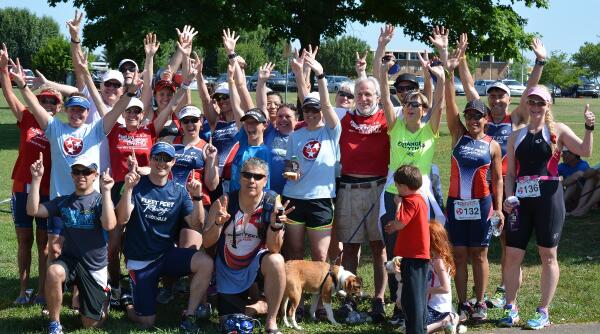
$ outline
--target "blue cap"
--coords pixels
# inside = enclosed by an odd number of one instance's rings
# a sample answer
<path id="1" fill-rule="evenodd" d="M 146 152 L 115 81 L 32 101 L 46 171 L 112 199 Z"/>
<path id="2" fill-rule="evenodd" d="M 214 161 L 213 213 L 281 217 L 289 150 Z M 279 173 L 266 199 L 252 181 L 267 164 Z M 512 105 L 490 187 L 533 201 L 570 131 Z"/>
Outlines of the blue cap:
<path id="1" fill-rule="evenodd" d="M 90 102 L 85 97 L 79 96 L 73 96 L 68 98 L 68 99 L 64 105 L 66 107 L 77 106 L 82 107 L 86 109 L 90 109 Z"/>
<path id="2" fill-rule="evenodd" d="M 168 155 L 173 158 L 174 156 L 175 158 L 175 149 L 171 144 L 164 142 L 157 142 L 152 146 L 151 153 L 151 157 L 160 153 L 164 153 Z"/>

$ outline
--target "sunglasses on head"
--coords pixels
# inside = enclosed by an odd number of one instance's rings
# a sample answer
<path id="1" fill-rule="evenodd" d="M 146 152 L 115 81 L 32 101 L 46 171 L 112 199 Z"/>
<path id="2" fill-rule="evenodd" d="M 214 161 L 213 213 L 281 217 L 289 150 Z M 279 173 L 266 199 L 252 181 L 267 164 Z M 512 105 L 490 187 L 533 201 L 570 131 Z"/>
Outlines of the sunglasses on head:
<path id="1" fill-rule="evenodd" d="M 129 108 L 125 110 L 126 113 L 130 113 L 139 114 L 143 112 L 144 111 L 140 108 L 136 107 L 131 107 L 133 108 Z"/>
<path id="2" fill-rule="evenodd" d="M 38 100 L 40 104 L 48 104 L 57 105 L 58 103 L 58 99 L 51 97 L 39 97 Z"/>
<path id="3" fill-rule="evenodd" d="M 160 162 L 165 162 L 167 163 L 172 161 L 173 159 L 174 158 L 167 155 L 154 155 L 151 157 L 153 161 Z"/>
<path id="4" fill-rule="evenodd" d="M 341 97 L 345 97 L 349 99 L 354 99 L 354 94 L 348 92 L 342 91 L 338 91 L 338 95 Z"/>
<path id="5" fill-rule="evenodd" d="M 229 95 L 225 94 L 218 94 L 214 96 L 214 99 L 217 101 L 222 101 L 227 100 L 229 99 Z"/>
<path id="6" fill-rule="evenodd" d="M 547 105 L 548 103 L 546 101 L 542 100 L 538 100 L 528 99 L 527 102 L 528 105 L 533 106 L 538 106 L 543 107 Z"/>
<path id="7" fill-rule="evenodd" d="M 479 113 L 464 113 L 464 118 L 467 120 L 476 120 L 478 121 L 484 117 L 486 115 Z"/>
<path id="8" fill-rule="evenodd" d="M 108 88 L 117 88 L 117 89 L 121 87 L 122 85 L 120 83 L 116 82 L 106 81 L 108 82 L 104 82 L 104 86 Z"/>
<path id="9" fill-rule="evenodd" d="M 77 176 L 81 175 L 86 176 L 87 176 L 91 175 L 95 173 L 95 170 L 87 168 L 85 169 L 72 169 L 71 171 L 72 175 Z"/>
<path id="10" fill-rule="evenodd" d="M 196 117 L 188 117 L 181 119 L 181 121 L 182 124 L 197 123 L 200 119 Z"/>
<path id="11" fill-rule="evenodd" d="M 248 180 L 253 178 L 254 180 L 259 181 L 266 177 L 266 175 L 262 174 L 254 173 L 243 171 L 242 170 L 241 175 L 242 177 Z"/>
<path id="12" fill-rule="evenodd" d="M 408 85 L 399 85 L 395 86 L 397 92 L 407 92 L 415 90 L 416 89 L 412 86 Z"/>
<path id="13" fill-rule="evenodd" d="M 422 106 L 423 104 L 421 102 L 415 101 L 410 101 L 405 104 L 408 107 L 418 108 Z"/>

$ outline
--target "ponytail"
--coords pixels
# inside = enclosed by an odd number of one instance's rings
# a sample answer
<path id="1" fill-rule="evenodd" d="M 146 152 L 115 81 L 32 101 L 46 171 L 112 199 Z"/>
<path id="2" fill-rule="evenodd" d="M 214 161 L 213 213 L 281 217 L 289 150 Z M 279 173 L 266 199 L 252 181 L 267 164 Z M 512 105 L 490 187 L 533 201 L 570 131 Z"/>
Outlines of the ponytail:
<path id="1" fill-rule="evenodd" d="M 554 118 L 551 110 L 549 108 L 547 112 L 546 110 L 545 119 L 545 123 L 549 131 L 550 135 L 550 139 L 551 143 L 550 143 L 553 155 L 556 151 L 557 145 L 557 138 L 556 134 Z"/>

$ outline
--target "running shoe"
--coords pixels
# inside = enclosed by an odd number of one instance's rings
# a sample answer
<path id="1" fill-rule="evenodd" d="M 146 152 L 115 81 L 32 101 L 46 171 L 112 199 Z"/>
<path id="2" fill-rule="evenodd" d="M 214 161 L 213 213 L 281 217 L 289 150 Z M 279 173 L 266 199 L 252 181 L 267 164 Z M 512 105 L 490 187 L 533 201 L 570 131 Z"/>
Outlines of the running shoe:
<path id="1" fill-rule="evenodd" d="M 58 321 L 51 321 L 49 325 L 48 332 L 50 334 L 63 334 L 63 329 L 61 325 Z"/>
<path id="2" fill-rule="evenodd" d="M 474 308 L 474 312 L 472 313 L 471 318 L 475 321 L 483 321 L 487 319 L 488 310 L 487 306 L 485 302 L 481 302 L 476 304 Z"/>
<path id="3" fill-rule="evenodd" d="M 536 313 L 533 319 L 528 320 L 524 328 L 536 330 L 541 329 L 550 325 L 550 322 L 549 317 L 546 311 L 542 310 L 541 308 L 537 308 Z"/>
<path id="4" fill-rule="evenodd" d="M 405 323 L 405 317 L 402 309 L 398 308 L 395 304 L 394 309 L 392 316 L 392 317 L 389 322 L 390 324 L 399 326 L 403 326 Z"/>
<path id="5" fill-rule="evenodd" d="M 501 286 L 497 286 L 495 293 L 491 299 L 489 300 L 488 307 L 500 308 L 504 307 L 506 303 L 505 294 L 505 288 Z"/>
<path id="6" fill-rule="evenodd" d="M 470 316 L 474 313 L 474 309 L 468 301 L 458 305 L 459 315 L 459 322 L 461 323 L 467 321 Z"/>
<path id="7" fill-rule="evenodd" d="M 384 303 L 382 299 L 377 298 L 373 300 L 372 305 L 371 312 L 369 312 L 369 315 L 372 319 L 373 323 L 381 323 L 385 321 L 385 312 Z"/>
<path id="8" fill-rule="evenodd" d="M 184 317 L 180 325 L 180 327 L 181 331 L 185 334 L 196 334 L 199 332 L 199 328 L 196 322 L 196 317 L 191 315 L 184 315 Z"/>
<path id="9" fill-rule="evenodd" d="M 211 315 L 212 311 L 212 308 L 211 304 L 207 303 L 208 304 L 199 304 L 196 310 L 196 318 L 199 319 L 209 319 Z"/>
<path id="10" fill-rule="evenodd" d="M 15 305 L 20 306 L 25 305 L 30 303 L 30 298 L 27 296 L 18 296 L 13 303 L 13 305 Z"/>
<path id="11" fill-rule="evenodd" d="M 515 325 L 519 322 L 520 318 L 519 317 L 518 310 L 510 304 L 508 304 L 504 306 L 504 316 L 498 322 L 498 326 L 501 327 L 511 327 Z"/>
<path id="12" fill-rule="evenodd" d="M 167 288 L 163 287 L 164 288 L 160 288 L 155 301 L 161 304 L 167 304 L 173 300 L 174 298 L 173 288 L 171 287 Z"/>
<path id="13" fill-rule="evenodd" d="M 116 309 L 121 307 L 121 302 L 120 304 L 121 296 L 121 291 L 120 286 L 119 288 L 117 284 L 117 287 L 112 287 L 111 285 L 110 296 L 110 307 Z"/>

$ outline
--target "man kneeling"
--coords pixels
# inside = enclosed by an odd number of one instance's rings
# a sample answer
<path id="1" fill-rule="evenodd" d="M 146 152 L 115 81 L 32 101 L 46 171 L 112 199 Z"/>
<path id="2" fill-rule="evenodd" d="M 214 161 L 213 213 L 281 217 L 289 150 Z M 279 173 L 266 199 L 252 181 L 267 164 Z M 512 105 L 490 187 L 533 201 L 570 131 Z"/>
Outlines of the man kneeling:
<path id="1" fill-rule="evenodd" d="M 257 158 L 250 158 L 244 162 L 240 174 L 240 189 L 222 196 L 213 203 L 209 211 L 203 246 L 207 248 L 217 243 L 217 256 L 215 265 L 217 288 L 219 295 L 219 314 L 222 320 L 228 314 L 243 313 L 248 301 L 248 289 L 257 280 L 264 279 L 264 290 L 268 308 L 265 328 L 267 333 L 279 333 L 276 322 L 276 317 L 286 284 L 284 258 L 279 254 L 283 240 L 285 217 L 294 208 L 286 209 L 287 202 L 283 207 L 276 193 L 264 191 L 269 174 L 267 162 Z"/>
<path id="2" fill-rule="evenodd" d="M 71 174 L 76 190 L 73 194 L 57 197 L 48 202 L 39 204 L 39 189 L 44 170 L 42 152 L 40 158 L 31 165 L 32 183 L 27 202 L 27 214 L 42 218 L 59 217 L 63 225 L 61 234 L 65 238 L 61 255 L 48 266 L 45 291 L 50 320 L 49 334 L 59 334 L 63 333 L 60 323 L 60 309 L 62 302 L 63 286 L 76 284 L 79 290 L 79 297 L 81 305 L 81 319 L 84 327 L 98 327 L 106 320 L 108 311 L 107 254 L 107 243 L 103 232 L 112 230 L 117 223 L 111 197 L 111 189 L 114 183 L 107 171 L 103 173 L 101 181 L 101 194 L 95 191 L 93 185 L 98 173 L 96 164 L 83 156 L 76 159 L 71 166 Z"/>
<path id="3" fill-rule="evenodd" d="M 168 143 L 158 142 L 151 148 L 150 173 L 146 176 L 139 176 L 134 165 L 126 176 L 122 196 L 117 206 L 117 215 L 119 224 L 127 224 L 127 230 L 125 234 L 124 250 L 133 290 L 133 305 L 125 305 L 129 318 L 144 328 L 153 327 L 156 316 L 156 299 L 159 279 L 164 276 L 179 277 L 193 274 L 190 285 L 190 293 L 185 318 L 181 325 L 184 332 L 195 333 L 198 329 L 195 315 L 197 307 L 205 293 L 212 276 L 213 264 L 212 259 L 203 252 L 199 252 L 195 249 L 175 247 L 177 236 L 181 229 L 189 228 L 198 231 L 202 231 L 204 212 L 202 205 L 202 186 L 198 180 L 189 181 L 186 188 L 168 179 L 171 169 L 175 163 L 175 148 Z"/>

